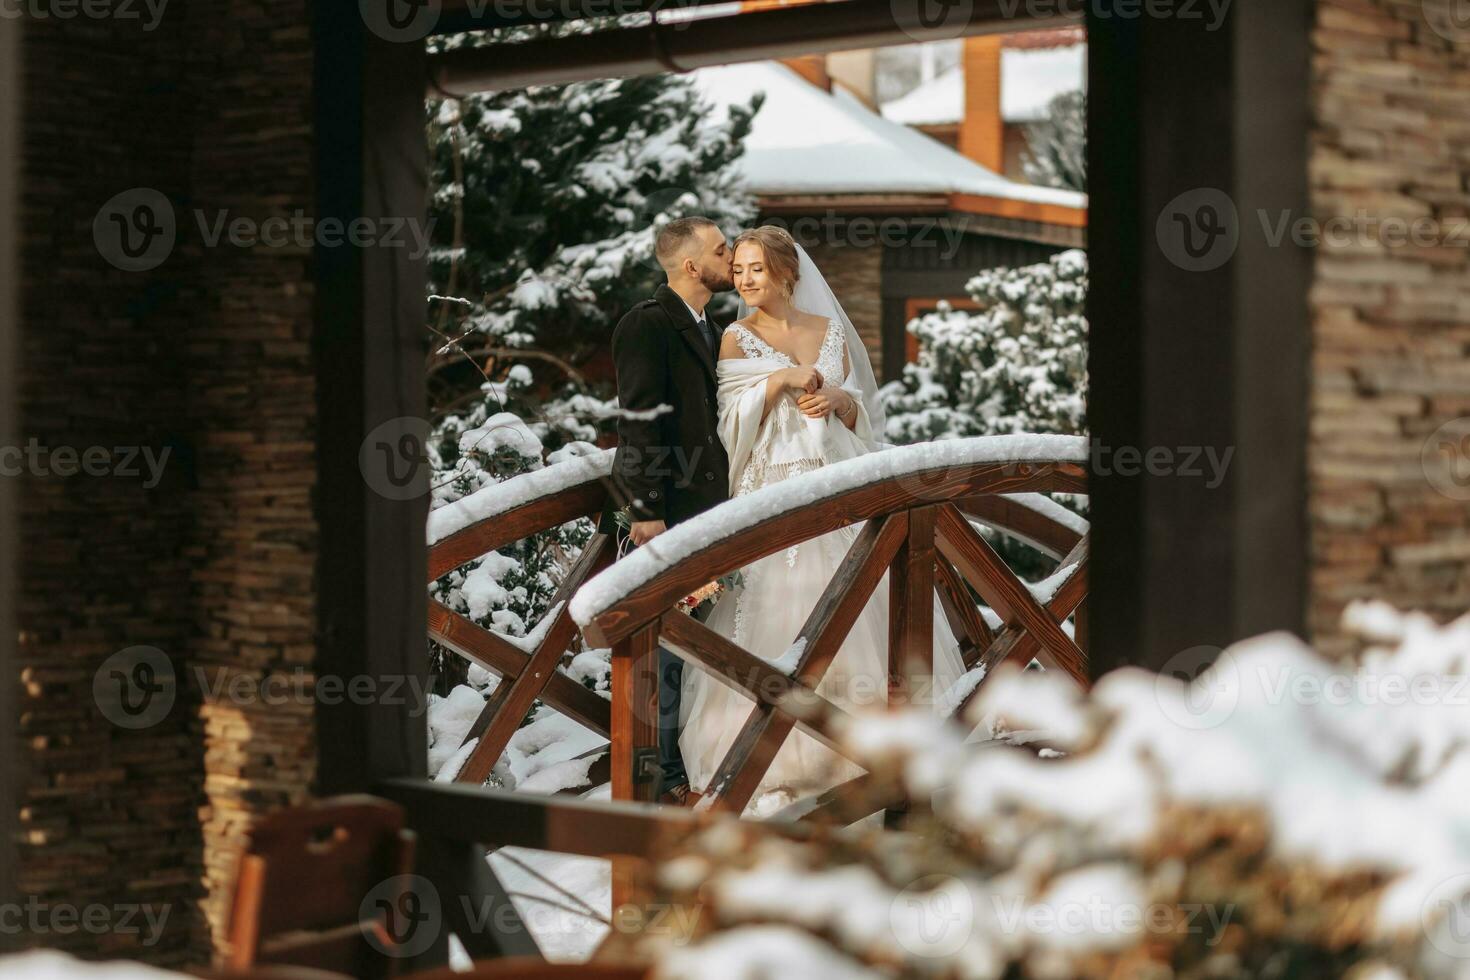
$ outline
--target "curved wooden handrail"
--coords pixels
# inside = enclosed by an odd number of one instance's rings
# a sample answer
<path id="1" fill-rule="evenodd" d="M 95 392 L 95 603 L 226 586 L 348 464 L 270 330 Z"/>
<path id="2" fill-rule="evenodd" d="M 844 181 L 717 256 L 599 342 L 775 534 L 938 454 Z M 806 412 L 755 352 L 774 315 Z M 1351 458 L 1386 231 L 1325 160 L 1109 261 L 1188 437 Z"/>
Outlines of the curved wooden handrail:
<path id="1" fill-rule="evenodd" d="M 596 732 L 611 737 L 611 711 L 608 702 L 556 669 L 577 632 L 568 608 L 570 598 L 587 579 L 612 563 L 616 547 L 608 536 L 598 533 L 591 538 L 553 597 L 547 619 L 530 632 L 540 640 L 530 652 L 435 601 L 430 604 L 427 634 L 437 642 L 498 675 L 501 681 L 461 743 L 479 739 L 455 777 L 457 782 L 483 783 L 537 698 Z M 571 459 L 513 478 L 450 505 L 476 517 L 432 541 L 429 551 L 429 583 L 462 565 L 506 545 L 581 517 L 596 517 L 608 502 L 612 451 L 604 451 L 596 455 Z M 430 537 L 435 537 L 435 523 L 450 523 L 465 515 L 434 512 L 430 519 Z"/>
<path id="2" fill-rule="evenodd" d="M 1051 558 L 1060 560 L 1071 551 L 1086 532 L 1059 520 L 1027 501 L 1024 495 L 987 495 L 959 499 L 955 503 L 963 513 L 983 524 L 1001 531 L 1027 544 Z M 1087 527 L 1085 519 L 1075 517 L 1075 522 Z"/>
<path id="3" fill-rule="evenodd" d="M 963 500 L 973 508 L 978 497 L 1028 492 L 1085 493 L 1085 470 L 1079 462 L 1016 460 L 1007 461 L 939 466 L 861 486 L 765 519 L 727 538 L 705 537 L 709 544 L 681 557 L 581 623 L 585 634 L 597 646 L 610 646 L 651 622 L 678 601 L 709 582 L 767 556 L 841 528 L 915 506 Z M 697 537 L 708 527 L 718 528 L 721 510 L 717 507 L 680 525 L 685 534 Z M 1041 534 L 1042 521 L 1038 518 L 1030 526 L 1020 519 L 1018 509 L 996 507 L 993 514 L 1002 528 L 1007 523 Z M 1046 535 L 1058 544 L 1065 539 L 1063 527 Z"/>
<path id="4" fill-rule="evenodd" d="M 487 494 L 514 500 L 525 498 L 525 502 L 505 509 L 488 508 L 491 512 L 455 531 L 431 541 L 429 553 L 428 581 L 432 582 L 460 565 L 540 531 L 599 513 L 609 497 L 608 480 L 611 470 L 612 450 L 605 450 L 594 456 L 574 458 L 510 479 L 448 506 L 468 507 L 472 497 Z M 538 487 L 555 488 L 547 492 L 534 492 Z M 569 478 L 557 478 L 565 472 Z M 431 527 L 436 515 L 431 513 Z"/>
<path id="5" fill-rule="evenodd" d="M 827 467 L 727 503 L 685 522 L 589 583 L 573 600 L 573 613 L 592 643 L 613 647 L 613 796 L 624 799 L 649 799 L 656 786 L 657 690 L 654 653 L 660 645 L 751 698 L 752 711 L 708 785 L 717 806 L 742 812 L 791 729 L 799 725 L 839 752 L 846 751 L 828 726 L 847 713 L 815 692 L 854 622 L 886 574 L 889 588 L 889 704 L 904 700 L 932 681 L 935 596 L 977 680 L 1005 659 L 1035 656 L 1086 684 L 1086 654 L 1061 626 L 1086 598 L 1087 524 L 1016 494 L 1051 492 L 1085 494 L 1085 442 L 1073 438 L 991 437 L 932 446 L 909 446 Z M 779 674 L 766 662 L 676 609 L 677 602 L 709 581 L 832 531 L 860 523 L 864 526 L 796 638 L 801 652 L 789 674 Z M 1058 575 L 1040 591 L 1020 581 L 974 526 L 977 521 L 1022 539 L 1061 559 Z M 994 633 L 975 609 L 972 589 L 997 613 L 1004 626 Z"/>

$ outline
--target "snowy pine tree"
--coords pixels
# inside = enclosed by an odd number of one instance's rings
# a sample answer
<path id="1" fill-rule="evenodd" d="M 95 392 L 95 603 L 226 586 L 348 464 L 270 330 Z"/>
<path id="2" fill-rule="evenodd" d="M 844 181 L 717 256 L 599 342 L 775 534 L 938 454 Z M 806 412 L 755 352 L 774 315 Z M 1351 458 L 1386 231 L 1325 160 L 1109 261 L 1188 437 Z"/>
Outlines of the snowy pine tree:
<path id="1" fill-rule="evenodd" d="M 1086 94 L 1079 90 L 1061 94 L 1052 99 L 1048 107 L 1048 118 L 1028 125 L 1025 130 L 1028 148 L 1024 155 L 1023 168 L 1027 179 L 1038 185 L 1087 192 L 1086 155 Z"/>
<path id="2" fill-rule="evenodd" d="M 472 306 L 454 311 L 460 331 L 478 331 L 509 347 L 538 346 L 576 364 L 606 346 L 615 323 L 630 306 L 650 295 L 662 276 L 652 257 L 655 231 L 669 220 L 692 214 L 705 215 L 731 230 L 754 217 L 753 199 L 741 188 L 734 166 L 758 103 L 714 119 L 688 77 L 652 75 L 469 95 L 459 99 L 431 100 L 428 127 L 435 189 L 429 211 L 435 220 L 430 268 L 434 292 L 468 297 Z"/>

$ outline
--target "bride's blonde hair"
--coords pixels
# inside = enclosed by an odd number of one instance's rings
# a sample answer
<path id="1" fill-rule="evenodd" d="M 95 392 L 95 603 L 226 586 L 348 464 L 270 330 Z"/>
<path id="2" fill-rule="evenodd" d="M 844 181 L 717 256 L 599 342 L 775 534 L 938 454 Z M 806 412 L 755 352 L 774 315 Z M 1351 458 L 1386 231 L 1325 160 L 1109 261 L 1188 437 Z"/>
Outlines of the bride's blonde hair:
<path id="1" fill-rule="evenodd" d="M 732 256 L 744 242 L 754 242 L 760 246 L 767 271 L 774 277 L 788 298 L 792 296 L 800 275 L 799 271 L 800 261 L 796 243 L 787 230 L 775 225 L 765 225 L 743 232 L 736 238 L 731 251 Z"/>

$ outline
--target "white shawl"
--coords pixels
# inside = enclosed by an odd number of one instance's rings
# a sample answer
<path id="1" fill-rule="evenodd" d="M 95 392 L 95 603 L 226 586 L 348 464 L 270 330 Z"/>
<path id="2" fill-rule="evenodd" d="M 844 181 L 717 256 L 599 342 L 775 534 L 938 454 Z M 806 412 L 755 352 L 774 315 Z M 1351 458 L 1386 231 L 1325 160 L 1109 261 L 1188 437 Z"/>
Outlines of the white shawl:
<path id="1" fill-rule="evenodd" d="M 748 466 L 753 464 L 751 487 L 760 487 L 798 472 L 864 453 L 874 446 L 874 437 L 862 391 L 850 368 L 840 387 L 851 395 L 858 409 L 854 428 L 850 433 L 835 413 L 822 420 L 806 418 L 797 406 L 794 392 L 786 390 L 762 420 L 769 376 L 791 365 L 773 358 L 730 358 L 717 361 L 719 433 L 729 458 L 730 492 L 733 497 L 741 486 Z"/>

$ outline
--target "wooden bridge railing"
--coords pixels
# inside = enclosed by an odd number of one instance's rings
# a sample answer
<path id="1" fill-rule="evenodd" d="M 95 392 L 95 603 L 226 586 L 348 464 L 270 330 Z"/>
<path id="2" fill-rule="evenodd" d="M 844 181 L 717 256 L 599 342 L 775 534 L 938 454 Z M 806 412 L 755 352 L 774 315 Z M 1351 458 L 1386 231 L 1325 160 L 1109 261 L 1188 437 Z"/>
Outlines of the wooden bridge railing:
<path id="1" fill-rule="evenodd" d="M 964 648 L 967 667 L 991 669 L 1005 659 L 1034 657 L 1087 683 L 1086 655 L 1061 624 L 1086 598 L 1087 535 L 1006 495 L 1040 492 L 1085 493 L 1085 441 L 1070 437 L 995 437 L 888 450 L 878 465 L 869 457 L 848 461 L 739 499 L 676 527 L 592 580 L 573 603 L 573 613 L 592 643 L 613 647 L 612 786 L 614 799 L 651 801 L 657 789 L 657 648 L 660 644 L 751 698 L 755 705 L 709 785 L 717 807 L 742 812 L 790 731 L 797 726 L 842 753 L 833 724 L 847 713 L 815 692 L 842 643 L 886 571 L 889 579 L 889 703 L 904 701 L 914 685 L 933 677 L 934 595 Z M 677 602 L 705 584 L 771 554 L 861 521 L 866 523 L 796 639 L 803 651 L 789 675 L 676 609 Z M 972 524 L 971 516 L 998 526 L 1017 525 L 1017 533 L 1063 559 L 1043 598 L 1015 576 Z M 976 610 L 971 588 L 997 613 L 1004 626 L 993 632 Z"/>
<path id="2" fill-rule="evenodd" d="M 707 526 L 725 520 L 718 511 L 696 518 L 629 556 L 613 570 L 614 542 L 596 533 L 559 586 L 546 619 L 530 632 L 530 651 L 434 601 L 429 604 L 429 636 L 502 679 L 464 740 L 479 739 L 455 780 L 481 785 L 538 698 L 611 742 L 613 798 L 649 801 L 656 791 L 657 684 L 655 651 L 659 643 L 750 696 L 756 705 L 713 781 L 719 806 L 743 809 L 791 728 L 801 729 L 840 752 L 833 724 L 847 714 L 815 692 L 862 607 L 887 571 L 891 602 L 890 699 L 903 700 L 914 682 L 932 669 L 933 594 L 960 646 L 967 669 L 989 672 L 1002 661 L 1038 659 L 1085 682 L 1086 523 L 1037 493 L 1085 491 L 1080 439 L 1052 437 L 1059 456 L 934 463 L 925 446 L 892 450 L 906 466 L 885 478 L 834 491 L 799 507 L 774 510 L 735 534 L 716 541 Z M 799 636 L 807 642 L 799 663 L 789 675 L 674 609 L 679 600 L 712 579 L 833 529 L 867 522 Z M 430 581 L 488 552 L 604 509 L 611 452 L 561 463 L 497 486 L 490 505 L 468 499 L 435 512 L 431 520 Z M 612 704 L 557 669 L 577 633 L 570 599 L 595 577 L 599 584 L 580 599 L 590 643 L 614 648 Z M 1019 581 L 974 527 L 977 522 L 1003 531 L 1062 561 L 1044 593 Z M 994 630 L 975 605 L 972 588 L 1002 621 Z M 1075 640 L 1059 625 L 1076 612 Z M 659 560 L 672 548 L 680 553 L 671 565 Z M 1007 445 L 978 439 L 974 447 Z"/>
<path id="3" fill-rule="evenodd" d="M 508 902 L 505 890 L 483 858 L 484 850 L 509 844 L 613 859 L 615 906 L 637 896 L 636 870 L 692 825 L 688 811 L 627 802 L 599 803 L 494 791 L 481 785 L 536 698 L 611 740 L 614 800 L 637 801 L 652 797 L 657 710 L 655 642 L 749 693 L 756 705 L 716 778 L 718 803 L 727 810 L 743 808 L 788 731 L 798 726 L 841 751 L 831 724 L 844 713 L 814 692 L 853 621 L 887 571 L 893 610 L 889 661 L 894 695 L 902 698 L 909 678 L 930 668 L 934 592 L 971 669 L 1037 657 L 1085 682 L 1086 523 L 1035 492 L 1084 492 L 1084 441 L 1053 437 L 898 449 L 884 461 L 903 463 L 878 479 L 843 482 L 836 466 L 823 471 L 818 499 L 795 507 L 767 507 L 737 533 L 715 541 L 710 528 L 727 519 L 716 511 L 679 527 L 615 565 L 613 542 L 595 534 L 560 586 L 545 620 L 532 630 L 529 651 L 437 603 L 430 603 L 429 636 L 502 678 L 465 740 L 481 739 L 457 776 L 458 787 L 403 779 L 382 785 L 379 792 L 403 804 L 432 857 L 425 869 L 443 893 L 492 897 L 498 906 Z M 673 609 L 678 600 L 715 577 L 789 546 L 858 522 L 867 522 L 800 634 L 809 642 L 789 675 Z M 552 465 L 432 513 L 429 581 L 498 548 L 581 517 L 598 516 L 606 499 L 611 452 Z M 576 633 L 575 606 L 589 641 L 614 649 L 612 704 L 556 669 Z M 1062 561 L 1056 574 L 1037 587 L 1018 581 L 973 526 L 977 522 L 1003 531 Z M 450 902 L 448 923 L 476 959 L 535 949 L 522 926 L 487 931 Z M 853 820 L 872 810 L 852 809 L 839 787 L 805 811 L 813 819 Z M 976 607 L 972 588 L 1000 619 L 994 630 Z M 808 824 L 783 823 L 776 832 L 801 836 Z M 1075 642 L 1060 625 L 1076 612 Z M 752 496 L 730 505 L 750 515 Z"/>
<path id="4" fill-rule="evenodd" d="M 578 632 L 569 612 L 569 600 L 587 580 L 613 562 L 616 547 L 608 536 L 595 532 L 551 600 L 547 619 L 529 632 L 537 641 L 529 652 L 433 599 L 429 605 L 429 637 L 501 678 L 499 684 L 464 739 L 480 739 L 458 773 L 455 781 L 482 785 L 537 698 L 604 737 L 611 738 L 610 703 L 556 668 Z M 611 450 L 592 456 L 578 458 L 514 478 L 492 489 L 497 505 L 477 508 L 477 501 L 466 498 L 431 515 L 428 575 L 430 583 L 458 567 L 499 548 L 584 516 L 596 520 L 608 498 L 607 479 L 611 469 Z"/>

